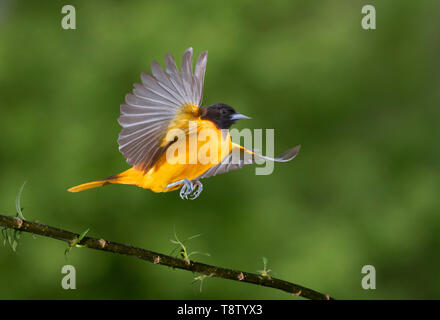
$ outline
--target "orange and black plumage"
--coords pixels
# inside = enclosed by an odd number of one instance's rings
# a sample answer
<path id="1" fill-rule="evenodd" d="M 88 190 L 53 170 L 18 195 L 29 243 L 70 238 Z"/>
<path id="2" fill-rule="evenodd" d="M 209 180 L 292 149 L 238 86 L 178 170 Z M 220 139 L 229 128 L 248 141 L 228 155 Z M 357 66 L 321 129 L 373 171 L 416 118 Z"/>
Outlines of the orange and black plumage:
<path id="1" fill-rule="evenodd" d="M 192 66 L 193 54 L 192 47 L 185 51 L 182 59 L 181 72 L 177 67 L 173 57 L 169 53 L 165 58 L 165 70 L 154 60 L 151 65 L 151 74 L 141 73 L 142 84 L 136 83 L 132 92 L 126 95 L 125 102 L 120 108 L 121 114 L 118 120 L 122 128 L 118 139 L 119 149 L 132 168 L 110 177 L 82 184 L 67 190 L 71 192 L 77 192 L 110 184 L 123 184 L 134 185 L 157 192 L 167 192 L 181 188 L 180 195 L 183 199 L 194 199 L 198 197 L 203 188 L 200 179 L 237 169 L 245 165 L 254 163 L 256 158 L 272 161 L 284 162 L 292 160 L 299 151 L 299 146 L 289 149 L 277 158 L 271 158 L 263 156 L 232 142 L 228 130 L 237 120 L 249 118 L 233 110 L 231 106 L 220 103 L 205 107 L 201 107 L 205 73 L 207 61 L 207 51 L 200 53 L 193 70 Z M 205 144 L 211 144 L 218 138 L 216 146 L 220 146 L 216 155 L 208 163 L 199 161 L 196 155 L 196 162 L 190 160 L 194 152 L 198 153 Z M 209 130 L 217 134 L 217 138 L 206 139 L 202 142 L 198 141 L 196 150 L 191 149 L 189 140 L 204 130 Z M 169 134 L 174 130 L 181 130 L 187 139 L 169 139 Z M 169 152 L 171 150 L 186 150 L 184 161 L 177 161 L 175 153 Z M 196 123 L 195 129 L 191 129 L 191 123 Z"/>

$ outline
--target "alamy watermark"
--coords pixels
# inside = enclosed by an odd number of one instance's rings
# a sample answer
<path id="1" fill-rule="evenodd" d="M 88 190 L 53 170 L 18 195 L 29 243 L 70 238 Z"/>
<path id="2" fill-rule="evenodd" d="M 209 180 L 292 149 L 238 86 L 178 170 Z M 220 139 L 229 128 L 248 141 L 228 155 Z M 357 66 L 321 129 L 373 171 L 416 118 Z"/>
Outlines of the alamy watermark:
<path id="1" fill-rule="evenodd" d="M 61 12 L 62 14 L 66 14 L 66 15 L 62 17 L 61 24 L 62 28 L 66 30 L 71 29 L 76 29 L 76 11 L 74 6 L 72 5 L 66 5 L 62 7 Z"/>
<path id="2" fill-rule="evenodd" d="M 62 288 L 66 290 L 71 290 L 76 289 L 76 270 L 74 266 L 70 265 L 64 265 L 62 268 L 61 272 L 62 274 L 66 274 L 62 279 L 61 284 Z"/>
<path id="3" fill-rule="evenodd" d="M 372 5 L 367 5 L 363 6 L 361 11 L 364 15 L 361 21 L 361 25 L 364 30 L 372 30 L 376 29 L 376 10 L 374 6 Z"/>
<path id="4" fill-rule="evenodd" d="M 260 165 L 266 164 L 256 168 L 256 175 L 268 175 L 272 173 L 274 169 L 273 161 L 266 161 L 274 158 L 274 129 L 265 129 L 265 149 L 264 156 L 262 156 L 263 144 L 263 129 L 256 129 L 252 130 L 247 128 L 239 130 L 235 128 L 218 130 L 211 128 L 199 128 L 198 121 L 188 121 L 188 128 L 174 128 L 169 130 L 162 144 L 165 145 L 169 144 L 166 151 L 166 161 L 170 164 L 187 164 L 216 165 L 220 163 L 234 165 L 240 165 L 254 163 Z M 236 144 L 231 143 L 232 139 Z M 245 148 L 238 147 L 238 145 L 242 146 Z"/>
<path id="5" fill-rule="evenodd" d="M 370 265 L 364 265 L 362 268 L 361 273 L 366 275 L 362 277 L 361 285 L 364 290 L 375 290 L 376 288 L 376 270 L 374 266 Z"/>

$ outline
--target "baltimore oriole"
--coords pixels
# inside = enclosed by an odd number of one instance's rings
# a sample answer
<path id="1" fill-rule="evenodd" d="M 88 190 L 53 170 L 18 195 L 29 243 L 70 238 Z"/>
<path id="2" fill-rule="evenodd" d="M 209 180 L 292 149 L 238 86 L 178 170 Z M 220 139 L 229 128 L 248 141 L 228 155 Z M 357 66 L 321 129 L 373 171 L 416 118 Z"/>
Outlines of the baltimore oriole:
<path id="1" fill-rule="evenodd" d="M 181 199 L 196 199 L 204 188 L 198 180 L 240 168 L 245 165 L 254 163 L 257 158 L 271 161 L 284 162 L 292 160 L 299 152 L 300 146 L 289 149 L 276 158 L 263 156 L 232 142 L 228 130 L 237 120 L 249 118 L 235 111 L 231 106 L 221 103 L 201 108 L 204 79 L 207 61 L 207 51 L 201 53 L 192 72 L 193 49 L 189 48 L 183 54 L 181 72 L 179 72 L 173 57 L 169 53 L 165 58 L 165 72 L 156 60 L 151 63 L 152 74 L 141 73 L 142 84 L 135 83 L 132 93 L 126 95 L 124 104 L 120 106 L 121 114 L 118 121 L 122 128 L 118 138 L 119 150 L 133 167 L 117 175 L 72 187 L 68 191 L 77 192 L 110 184 L 125 184 L 134 185 L 157 192 L 168 192 L 182 187 L 180 194 Z M 220 143 L 217 148 L 218 154 L 211 157 L 209 162 L 201 162 L 197 156 L 195 163 L 188 160 L 208 144 L 213 142 L 215 138 L 206 139 L 203 143 L 198 140 L 195 151 L 188 142 L 195 135 L 200 134 L 204 130 L 212 130 L 218 135 Z M 168 134 L 176 129 L 182 131 L 185 139 L 169 139 Z M 180 161 L 172 150 L 186 150 L 185 161 Z M 192 123 L 196 124 L 195 129 L 189 129 Z"/>

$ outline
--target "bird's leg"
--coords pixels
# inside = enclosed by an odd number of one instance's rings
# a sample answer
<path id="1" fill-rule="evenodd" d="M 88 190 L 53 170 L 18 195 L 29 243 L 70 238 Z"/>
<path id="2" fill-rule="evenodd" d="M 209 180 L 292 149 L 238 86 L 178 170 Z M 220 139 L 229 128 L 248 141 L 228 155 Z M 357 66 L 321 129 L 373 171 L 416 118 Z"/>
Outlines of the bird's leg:
<path id="1" fill-rule="evenodd" d="M 194 189 L 194 187 L 191 181 L 187 179 L 183 179 L 172 183 L 168 185 L 167 185 L 165 189 L 176 186 L 177 185 L 183 184 L 182 188 L 181 186 L 180 195 L 181 199 L 188 199 L 188 195 L 192 193 Z"/>
<path id="2" fill-rule="evenodd" d="M 180 197 L 183 199 L 188 199 L 192 200 L 196 199 L 200 195 L 203 190 L 203 186 L 201 182 L 197 180 L 190 181 L 189 179 L 183 179 L 178 181 L 177 181 L 167 185 L 165 189 L 179 185 L 183 184 L 182 185 L 180 192 Z"/>
<path id="3" fill-rule="evenodd" d="M 200 195 L 203 190 L 203 186 L 201 182 L 197 180 L 193 180 L 192 182 L 193 186 L 193 192 L 189 199 L 192 200 L 196 199 Z"/>

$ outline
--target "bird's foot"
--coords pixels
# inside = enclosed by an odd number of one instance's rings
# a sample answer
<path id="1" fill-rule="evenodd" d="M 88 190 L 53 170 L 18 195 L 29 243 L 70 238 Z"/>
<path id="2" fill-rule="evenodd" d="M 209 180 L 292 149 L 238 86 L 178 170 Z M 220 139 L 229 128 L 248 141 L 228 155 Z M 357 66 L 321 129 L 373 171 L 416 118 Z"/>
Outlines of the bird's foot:
<path id="1" fill-rule="evenodd" d="M 203 190 L 203 186 L 201 182 L 197 180 L 193 180 L 193 192 L 191 196 L 190 195 L 190 200 L 192 200 L 196 199 L 200 195 Z"/>
<path id="2" fill-rule="evenodd" d="M 173 187 L 177 185 L 183 184 L 180 191 L 180 195 L 181 199 L 188 199 L 193 200 L 197 198 L 199 196 L 203 189 L 203 185 L 197 180 L 191 181 L 187 179 L 183 179 L 172 183 L 167 186 L 166 189 Z"/>
<path id="3" fill-rule="evenodd" d="M 191 181 L 187 179 L 183 179 L 172 183 L 167 186 L 166 189 L 179 185 L 183 184 L 180 190 L 180 195 L 181 199 L 188 199 L 188 195 L 193 191 L 193 185 Z"/>
<path id="4" fill-rule="evenodd" d="M 187 179 L 182 180 L 184 183 L 180 191 L 180 195 L 181 199 L 188 199 L 188 197 L 192 192 L 194 187 L 191 181 Z"/>

